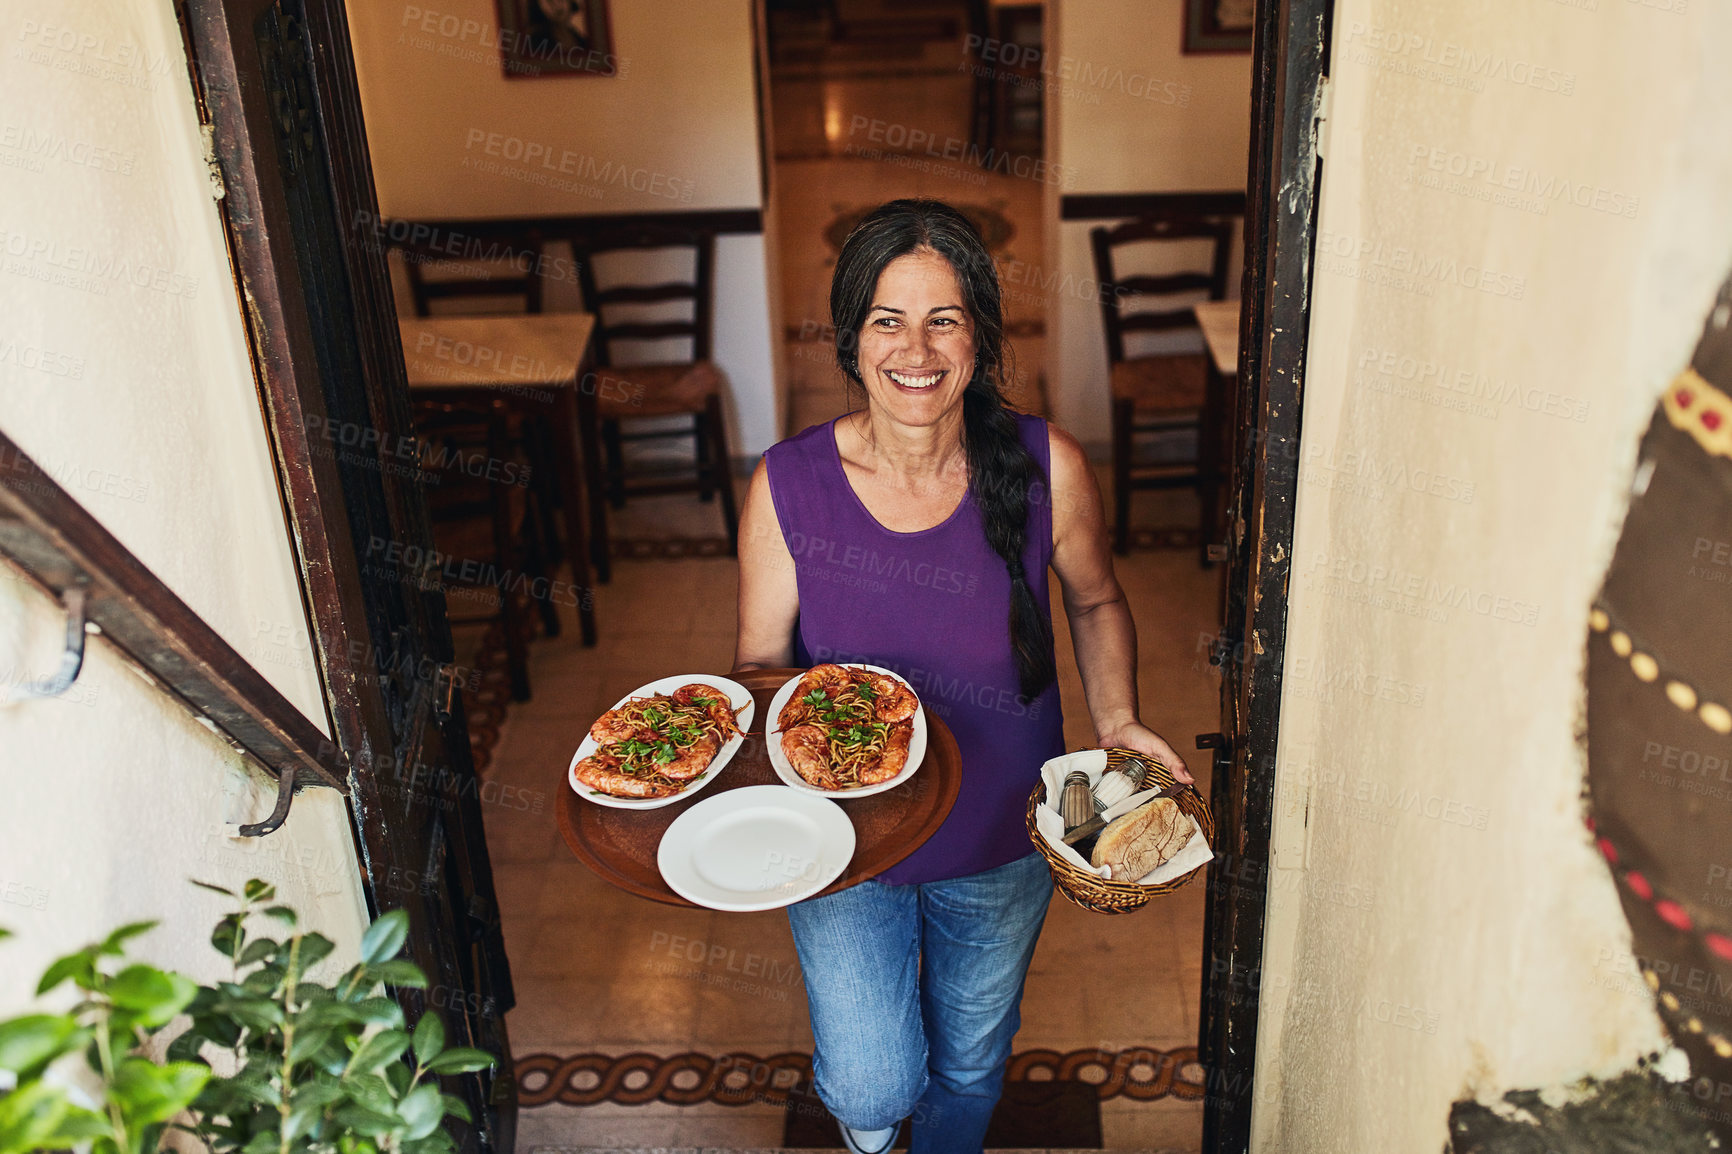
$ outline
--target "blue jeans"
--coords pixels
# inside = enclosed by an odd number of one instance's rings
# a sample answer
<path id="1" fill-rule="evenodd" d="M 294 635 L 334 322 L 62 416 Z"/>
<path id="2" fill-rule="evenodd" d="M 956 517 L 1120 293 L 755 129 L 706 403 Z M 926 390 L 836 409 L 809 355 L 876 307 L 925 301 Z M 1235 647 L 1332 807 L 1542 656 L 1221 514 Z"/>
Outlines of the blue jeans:
<path id="1" fill-rule="evenodd" d="M 1019 1007 L 1025 976 L 1053 893 L 1049 868 L 1037 853 L 969 877 L 912 885 L 890 885 L 871 880 L 830 896 L 794 904 L 787 909 L 805 980 L 815 1041 L 814 1080 L 818 1095 L 841 1122 L 860 1130 L 887 1128 L 913 1114 L 911 1154 L 979 1154 L 991 1115 L 999 1098 L 1012 1040 L 1020 1023 Z"/>

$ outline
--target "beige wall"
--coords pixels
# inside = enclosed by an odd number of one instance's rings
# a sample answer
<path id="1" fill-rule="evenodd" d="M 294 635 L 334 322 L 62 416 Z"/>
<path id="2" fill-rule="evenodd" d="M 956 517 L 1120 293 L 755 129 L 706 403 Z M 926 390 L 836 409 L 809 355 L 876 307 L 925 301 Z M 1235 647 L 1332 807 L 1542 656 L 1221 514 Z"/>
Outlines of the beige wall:
<path id="1" fill-rule="evenodd" d="M 351 4 L 350 21 L 380 208 L 387 216 L 426 219 L 761 208 L 762 202 L 750 0 L 614 0 L 609 7 L 620 75 L 505 79 L 501 67 L 493 0 L 437 0 L 423 5 Z M 729 378 L 735 452 L 754 456 L 780 437 L 780 425 L 765 249 L 762 236 L 724 236 L 718 244 L 715 358 Z"/>
<path id="2" fill-rule="evenodd" d="M 1047 239 L 1047 267 L 1060 268 L 1069 285 L 1092 285 L 1095 274 L 1087 234 L 1096 221 L 1058 222 L 1058 200 L 1063 194 L 1243 190 L 1249 145 L 1250 55 L 1245 53 L 1183 55 L 1181 0 L 1048 0 L 1048 47 L 1058 71 L 1057 91 L 1048 91 L 1047 157 L 1062 168 L 1064 182 L 1048 188 L 1048 220 L 1056 222 Z M 1059 291 L 1048 300 L 1049 394 L 1057 421 L 1088 443 L 1104 444 L 1109 437 L 1106 353 L 1098 300 L 1091 293 Z M 1239 295 L 1235 270 L 1229 296 Z"/>
<path id="3" fill-rule="evenodd" d="M 1686 363 L 1714 291 L 1732 261 L 1732 99 L 1723 64 L 1732 46 L 1732 8 L 1603 0 L 1593 5 L 1344 0 L 1336 8 L 1333 114 L 1326 134 L 1277 777 L 1277 813 L 1259 1044 L 1255 1150 L 1341 1154 L 1440 1149 L 1450 1100 L 1616 1072 L 1661 1042 L 1647 993 L 1628 965 L 1628 934 L 1612 885 L 1581 824 L 1582 758 L 1576 743 L 1586 614 L 1617 533 L 1638 440 L 1661 386 Z"/>
<path id="4" fill-rule="evenodd" d="M 20 0 L 0 14 L 7 64 L 0 76 L 0 426 L 322 729 L 325 714 L 215 202 L 211 197 L 180 36 L 169 0 Z M 231 838 L 232 826 L 269 813 L 275 786 L 167 696 L 147 684 L 100 637 L 91 637 L 84 671 L 66 699 L 0 704 L 0 923 L 19 934 L 0 951 L 0 1016 L 24 1005 L 44 962 L 126 921 L 157 916 L 166 924 L 140 946 L 164 962 L 207 977 L 216 958 L 205 943 L 220 903 L 187 885 L 188 876 L 235 884 L 255 874 L 278 881 L 283 896 L 340 943 L 353 943 L 364 921 L 358 871 L 342 800 L 328 789 L 304 792 L 283 831 L 261 841 Z M 0 562 L 0 677 L 9 685 L 55 669 L 64 631 L 63 616 L 43 591 Z"/>

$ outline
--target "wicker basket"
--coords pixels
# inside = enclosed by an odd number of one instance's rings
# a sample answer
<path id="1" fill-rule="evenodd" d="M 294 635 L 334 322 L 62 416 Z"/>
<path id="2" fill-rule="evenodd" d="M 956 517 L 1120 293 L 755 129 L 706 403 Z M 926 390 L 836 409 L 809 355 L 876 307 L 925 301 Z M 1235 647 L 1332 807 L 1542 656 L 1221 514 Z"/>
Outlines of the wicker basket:
<path id="1" fill-rule="evenodd" d="M 1153 896 L 1175 891 L 1193 879 L 1204 867 L 1163 883 L 1145 885 L 1137 882 L 1108 880 L 1080 869 L 1059 855 L 1036 827 L 1036 811 L 1045 802 L 1046 786 L 1044 780 L 1031 794 L 1027 807 L 1026 827 L 1031 840 L 1048 862 L 1058 889 L 1072 902 L 1086 909 L 1105 914 L 1128 913 L 1141 907 Z M 1172 798 L 1185 814 L 1196 819 L 1208 841 L 1213 844 L 1215 833 L 1209 807 L 1193 787 L 1188 785 Z M 1133 756 L 1151 765 L 1145 787 L 1170 786 L 1174 779 L 1164 766 L 1150 757 L 1119 748 L 1107 750 L 1107 770 L 1116 768 L 1127 758 Z"/>

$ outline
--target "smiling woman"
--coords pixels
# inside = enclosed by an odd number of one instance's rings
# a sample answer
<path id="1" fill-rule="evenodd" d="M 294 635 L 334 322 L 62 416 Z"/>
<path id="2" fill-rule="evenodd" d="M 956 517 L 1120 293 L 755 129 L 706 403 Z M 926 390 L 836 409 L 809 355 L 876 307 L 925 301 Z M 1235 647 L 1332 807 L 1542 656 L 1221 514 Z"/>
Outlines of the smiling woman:
<path id="1" fill-rule="evenodd" d="M 835 662 L 867 663 L 894 671 L 943 713 L 962 754 L 963 780 L 956 804 L 938 832 L 903 862 L 870 882 L 788 907 L 812 1013 L 815 1085 L 854 1150 L 886 1150 L 902 1117 L 914 1116 L 915 1150 L 978 1151 L 1001 1088 L 1027 970 L 1051 894 L 1051 876 L 1024 833 L 1024 805 L 1043 761 L 1064 752 L 1047 573 L 1058 575 L 1099 740 L 1148 753 L 1189 782 L 1182 759 L 1137 719 L 1134 628 L 1113 570 L 1095 479 L 1076 440 L 1039 418 L 1012 412 L 1003 402 L 1003 326 L 998 275 L 978 232 L 961 212 L 933 200 L 898 200 L 868 213 L 851 231 L 838 258 L 830 296 L 839 365 L 865 395 L 864 407 L 772 447 L 757 471 L 742 514 L 738 669 Z M 888 579 L 867 584 L 838 569 L 852 556 L 897 558 L 962 575 L 943 583 Z M 982 690 L 940 706 L 939 686 L 959 684 Z"/>

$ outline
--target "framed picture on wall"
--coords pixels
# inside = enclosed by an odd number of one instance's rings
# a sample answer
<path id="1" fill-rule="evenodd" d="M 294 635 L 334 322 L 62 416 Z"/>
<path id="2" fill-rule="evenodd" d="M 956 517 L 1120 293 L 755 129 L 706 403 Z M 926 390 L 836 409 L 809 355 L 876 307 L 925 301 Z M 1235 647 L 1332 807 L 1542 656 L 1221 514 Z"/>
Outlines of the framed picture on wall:
<path id="1" fill-rule="evenodd" d="M 1185 21 L 1183 48 L 1184 53 L 1249 52 L 1252 48 L 1253 29 L 1256 5 L 1254 0 L 1184 0 Z"/>
<path id="2" fill-rule="evenodd" d="M 502 65 L 507 78 L 583 75 L 613 76 L 624 72 L 613 52 L 606 0 L 496 0 L 499 19 Z"/>

